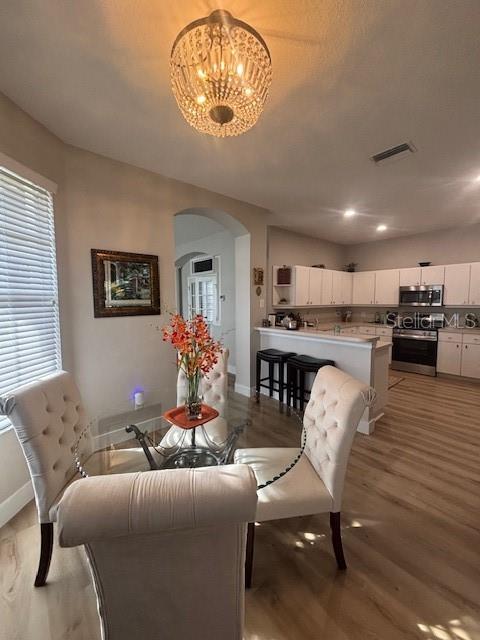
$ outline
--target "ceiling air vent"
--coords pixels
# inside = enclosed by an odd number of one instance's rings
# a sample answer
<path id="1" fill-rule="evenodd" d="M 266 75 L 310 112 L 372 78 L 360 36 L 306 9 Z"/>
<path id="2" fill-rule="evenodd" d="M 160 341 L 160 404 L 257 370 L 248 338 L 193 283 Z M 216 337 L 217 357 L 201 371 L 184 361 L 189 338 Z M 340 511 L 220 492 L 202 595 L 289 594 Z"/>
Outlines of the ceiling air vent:
<path id="1" fill-rule="evenodd" d="M 416 151 L 416 147 L 411 142 L 407 142 L 393 147 L 380 152 L 372 156 L 371 160 L 377 164 L 392 158 L 395 156 L 405 157 L 404 156 L 409 153 L 413 153 Z"/>

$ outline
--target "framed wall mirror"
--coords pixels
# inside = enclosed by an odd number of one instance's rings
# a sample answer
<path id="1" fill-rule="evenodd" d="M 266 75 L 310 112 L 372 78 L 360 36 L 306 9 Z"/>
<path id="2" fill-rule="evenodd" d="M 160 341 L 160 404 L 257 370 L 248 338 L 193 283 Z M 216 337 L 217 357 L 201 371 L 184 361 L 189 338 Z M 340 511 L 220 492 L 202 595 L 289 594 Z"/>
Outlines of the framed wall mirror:
<path id="1" fill-rule="evenodd" d="M 128 253 L 105 250 L 91 249 L 93 287 L 94 317 L 107 317 L 141 315 L 160 315 L 160 305 L 158 257 L 153 255 Z"/>

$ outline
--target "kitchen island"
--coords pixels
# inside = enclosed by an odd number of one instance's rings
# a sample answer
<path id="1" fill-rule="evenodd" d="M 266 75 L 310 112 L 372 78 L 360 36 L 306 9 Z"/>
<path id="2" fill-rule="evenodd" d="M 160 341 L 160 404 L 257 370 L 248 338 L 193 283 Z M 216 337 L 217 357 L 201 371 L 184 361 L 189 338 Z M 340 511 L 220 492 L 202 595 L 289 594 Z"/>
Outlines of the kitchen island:
<path id="1" fill-rule="evenodd" d="M 333 360 L 336 366 L 359 380 L 373 387 L 377 394 L 375 403 L 370 407 L 366 408 L 357 430 L 365 434 L 370 434 L 374 432 L 375 423 L 383 414 L 388 392 L 388 377 L 391 342 L 387 341 L 381 341 L 377 336 L 365 337 L 356 337 L 349 335 L 333 335 L 329 332 L 307 328 L 294 331 L 290 331 L 282 327 L 258 327 L 256 331 L 258 336 L 257 349 L 274 348 L 320 358 Z M 262 378 L 267 375 L 266 368 L 262 373 Z M 314 375 L 308 382 L 311 387 Z"/>

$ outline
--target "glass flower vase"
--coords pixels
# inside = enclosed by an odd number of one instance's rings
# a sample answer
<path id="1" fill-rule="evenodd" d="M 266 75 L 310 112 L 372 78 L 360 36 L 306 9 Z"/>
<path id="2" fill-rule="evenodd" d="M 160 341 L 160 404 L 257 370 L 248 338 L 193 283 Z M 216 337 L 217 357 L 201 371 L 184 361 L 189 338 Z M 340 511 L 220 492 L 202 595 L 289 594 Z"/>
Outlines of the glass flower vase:
<path id="1" fill-rule="evenodd" d="M 187 378 L 188 385 L 187 388 L 187 394 L 185 402 L 185 411 L 186 415 L 189 420 L 195 420 L 201 418 L 201 399 L 199 395 L 199 385 L 201 376 L 199 372 Z"/>

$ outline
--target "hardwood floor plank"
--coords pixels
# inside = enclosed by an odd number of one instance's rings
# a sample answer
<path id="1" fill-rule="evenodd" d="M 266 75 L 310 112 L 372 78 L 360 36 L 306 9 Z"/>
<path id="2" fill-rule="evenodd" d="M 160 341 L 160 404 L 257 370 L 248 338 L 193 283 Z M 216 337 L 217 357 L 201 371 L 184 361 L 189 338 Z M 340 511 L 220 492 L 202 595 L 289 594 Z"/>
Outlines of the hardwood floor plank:
<path id="1" fill-rule="evenodd" d="M 257 527 L 253 587 L 246 595 L 246 640 L 480 640 L 480 384 L 448 378 L 430 378 L 406 373 L 403 380 L 390 390 L 386 412 L 372 436 L 356 435 L 348 468 L 343 511 L 343 535 L 348 571 L 338 572 L 331 547 L 327 514 L 265 523 Z M 38 557 L 38 528 L 33 504 L 29 505 L 0 531 L 0 640 L 100 640 L 95 598 L 83 550 L 55 548 L 48 585 L 42 589 L 32 588 Z M 279 411 L 277 403 L 263 397 L 259 404 L 232 393 L 231 406 L 241 418 L 247 407 L 252 423 L 241 437 L 241 446 L 298 446 L 301 426 L 297 419 Z"/>

